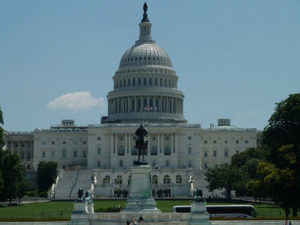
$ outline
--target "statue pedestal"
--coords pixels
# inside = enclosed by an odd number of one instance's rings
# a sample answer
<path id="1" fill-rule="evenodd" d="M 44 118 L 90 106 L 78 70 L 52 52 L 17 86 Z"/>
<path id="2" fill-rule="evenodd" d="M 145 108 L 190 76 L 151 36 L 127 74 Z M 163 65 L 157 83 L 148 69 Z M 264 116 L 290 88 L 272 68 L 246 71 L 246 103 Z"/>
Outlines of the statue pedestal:
<path id="1" fill-rule="evenodd" d="M 148 165 L 137 165 L 131 168 L 131 183 L 129 189 L 129 194 L 125 207 L 122 211 L 122 213 L 160 213 L 161 211 L 156 207 L 156 203 L 152 195 L 151 169 L 152 168 Z"/>
<path id="2" fill-rule="evenodd" d="M 73 211 L 71 215 L 71 225 L 84 225 L 89 224 L 89 214 L 93 214 L 94 212 L 93 203 L 87 203 L 84 201 L 75 201 Z"/>
<path id="3" fill-rule="evenodd" d="M 192 225 L 208 225 L 212 224 L 209 221 L 209 215 L 206 210 L 206 202 L 205 200 L 203 201 L 193 201 L 191 205 L 191 216 L 189 224 Z"/>

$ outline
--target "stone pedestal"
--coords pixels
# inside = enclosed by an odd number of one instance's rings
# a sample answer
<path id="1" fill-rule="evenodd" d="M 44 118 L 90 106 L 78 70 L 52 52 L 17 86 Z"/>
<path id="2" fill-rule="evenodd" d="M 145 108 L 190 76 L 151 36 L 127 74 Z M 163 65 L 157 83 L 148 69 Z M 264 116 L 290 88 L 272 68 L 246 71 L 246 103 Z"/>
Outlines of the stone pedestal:
<path id="1" fill-rule="evenodd" d="M 209 221 L 209 215 L 206 210 L 206 202 L 205 200 L 203 201 L 193 201 L 191 207 L 191 215 L 189 224 L 192 225 L 208 225 L 212 224 Z"/>
<path id="2" fill-rule="evenodd" d="M 151 169 L 152 168 L 148 165 L 137 165 L 131 168 L 131 183 L 129 189 L 129 195 L 124 210 L 120 213 L 160 213 L 161 211 L 156 207 L 156 203 L 152 195 Z"/>
<path id="3" fill-rule="evenodd" d="M 89 215 L 93 214 L 94 213 L 93 204 L 92 202 L 90 203 L 89 204 L 83 201 L 75 201 L 73 211 L 71 215 L 71 225 L 84 225 L 89 224 L 90 218 L 89 220 Z"/>

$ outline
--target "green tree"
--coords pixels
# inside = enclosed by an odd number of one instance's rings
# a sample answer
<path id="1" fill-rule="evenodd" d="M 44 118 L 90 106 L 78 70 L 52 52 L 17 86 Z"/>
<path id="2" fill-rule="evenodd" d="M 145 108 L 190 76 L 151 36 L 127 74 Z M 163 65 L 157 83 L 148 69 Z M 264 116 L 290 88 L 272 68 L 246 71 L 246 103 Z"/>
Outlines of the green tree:
<path id="1" fill-rule="evenodd" d="M 2 111 L 0 106 L 0 157 L 2 153 L 1 153 L 5 144 L 4 139 L 4 134 L 3 130 L 4 131 L 1 125 L 1 124 L 4 125 L 4 123 Z"/>
<path id="2" fill-rule="evenodd" d="M 296 174 L 291 170 L 287 168 L 283 169 L 277 168 L 274 164 L 267 162 L 260 162 L 257 169 L 258 180 L 252 180 L 248 182 L 247 187 L 249 190 L 253 190 L 253 193 L 262 196 L 268 196 L 272 198 L 272 200 L 280 204 L 280 205 L 288 214 L 289 208 L 298 203 L 295 197 L 297 191 L 296 189 L 295 180 Z"/>
<path id="3" fill-rule="evenodd" d="M 22 192 L 28 187 L 21 184 L 25 184 L 25 169 L 21 162 L 21 161 L 17 155 L 3 149 L 5 142 L 4 144 L 3 132 L 3 128 L 1 127 L 4 123 L 2 111 L 0 106 L 0 200 L 5 201 L 9 200 L 10 202 L 18 196 Z"/>
<path id="4" fill-rule="evenodd" d="M 297 210 L 300 206 L 300 193 L 296 190 L 300 190 L 300 119 L 300 93 L 295 94 L 292 94 L 286 99 L 276 104 L 275 111 L 270 118 L 268 123 L 263 132 L 263 143 L 271 150 L 270 161 L 276 168 L 279 172 L 277 173 L 281 176 L 281 180 L 285 180 L 282 176 L 286 175 L 288 180 L 285 185 L 292 188 L 293 193 L 290 197 L 290 201 L 287 200 L 288 194 L 282 203 L 280 196 L 272 196 L 280 203 L 288 208 L 287 203 L 293 210 L 293 215 L 297 216 Z"/>
<path id="5" fill-rule="evenodd" d="M 227 198 L 231 200 L 231 191 L 234 190 L 235 185 L 242 179 L 242 176 L 240 170 L 236 167 L 230 166 L 226 164 L 224 164 L 214 168 L 210 168 L 206 174 L 206 179 L 209 185 L 208 184 L 208 188 L 211 192 L 212 191 L 216 189 L 220 189 L 224 188 L 226 190 Z"/>
<path id="6" fill-rule="evenodd" d="M 46 162 L 47 161 L 41 161 L 40 163 L 39 161 L 37 172 L 38 173 L 37 176 L 38 189 L 40 193 L 48 191 L 51 186 L 55 181 L 57 174 L 57 163 L 55 162 L 50 161 Z"/>
<path id="7" fill-rule="evenodd" d="M 1 159 L 3 154 L 2 150 L 3 151 L 4 141 L 3 134 L 4 136 L 3 132 L 3 129 L 1 125 L 1 124 L 3 125 L 4 123 L 2 111 L 0 106 L 0 157 Z M 3 175 L 2 177 L 1 168 L 0 171 L 0 197 L 2 192 L 3 192 L 4 184 Z"/>
<path id="8" fill-rule="evenodd" d="M 21 202 L 21 199 L 25 196 L 26 192 L 30 189 L 30 186 L 29 182 L 25 181 L 27 180 L 23 180 L 20 182 L 18 182 L 17 187 L 17 197 L 19 201 L 19 206 Z"/>
<path id="9" fill-rule="evenodd" d="M 1 193 L 0 194 L 0 200 L 4 201 L 9 200 L 10 202 L 15 198 L 17 197 L 19 183 L 24 181 L 25 179 L 25 169 L 21 162 L 19 158 L 16 154 L 13 154 L 8 151 L 4 151 L 0 160 L 0 170 L 2 174 L 4 183 L 4 186 Z"/>
<path id="10" fill-rule="evenodd" d="M 249 160 L 256 159 L 260 161 L 264 161 L 268 159 L 270 154 L 269 150 L 265 149 L 255 148 L 249 148 L 244 151 L 240 153 L 238 153 L 232 156 L 231 161 L 231 165 L 240 168 L 242 168 Z"/>
<path id="11" fill-rule="evenodd" d="M 3 177 L 1 171 L 0 172 L 0 195 L 1 197 L 1 193 L 3 192 L 4 185 L 4 182 Z"/>
<path id="12" fill-rule="evenodd" d="M 269 122 L 265 128 L 262 135 L 263 143 L 267 145 L 272 151 L 272 160 L 276 165 L 280 165 L 280 157 L 278 157 L 278 150 L 281 146 L 286 145 L 300 146 L 300 93 L 292 94 L 286 99 L 276 104 L 275 112 L 273 113 L 268 122 Z"/>
<path id="13" fill-rule="evenodd" d="M 209 191 L 213 193 L 213 191 L 220 188 L 221 184 L 221 169 L 218 167 L 214 167 L 216 168 L 208 168 L 207 172 L 205 174 L 206 178 L 205 178 L 208 183 L 207 189 L 208 187 Z"/>

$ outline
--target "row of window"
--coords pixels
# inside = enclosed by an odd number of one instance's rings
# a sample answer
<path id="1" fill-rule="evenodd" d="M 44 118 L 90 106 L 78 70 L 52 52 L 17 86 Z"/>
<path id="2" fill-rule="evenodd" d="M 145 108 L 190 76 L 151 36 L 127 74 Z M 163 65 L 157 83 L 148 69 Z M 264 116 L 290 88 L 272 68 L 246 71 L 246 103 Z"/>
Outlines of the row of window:
<path id="1" fill-rule="evenodd" d="M 208 144 L 208 141 L 206 140 L 203 141 L 204 144 Z M 213 144 L 217 144 L 217 141 L 215 140 L 212 141 Z M 236 140 L 235 143 L 238 144 L 241 142 L 238 140 Z M 247 144 L 250 142 L 247 140 L 245 140 L 244 143 Z M 228 141 L 226 140 L 223 142 L 226 144 L 228 144 Z"/>
<path id="2" fill-rule="evenodd" d="M 224 157 L 229 157 L 229 153 L 228 150 L 224 150 Z M 213 156 L 216 157 L 217 157 L 217 152 L 215 149 L 213 152 Z M 204 153 L 204 157 L 208 157 L 208 153 L 206 150 Z M 239 152 L 239 150 L 236 150 L 236 154 L 240 153 Z"/>
<path id="3" fill-rule="evenodd" d="M 158 64 L 169 63 L 167 59 L 164 57 L 146 56 L 142 57 L 142 56 L 138 57 L 127 57 L 122 59 L 122 64 L 124 65 L 137 64 L 135 63 L 142 64 Z"/>
<path id="4" fill-rule="evenodd" d="M 57 143 L 55 141 L 51 141 L 51 145 L 55 145 Z M 47 144 L 46 141 L 42 141 L 42 145 L 46 145 Z M 79 143 L 77 141 L 73 141 L 73 144 L 76 145 Z M 82 141 L 82 144 L 85 145 L 88 143 L 86 141 Z M 66 141 L 63 141 L 62 144 L 65 145 L 66 143 Z"/>
<path id="5" fill-rule="evenodd" d="M 171 147 L 167 146 L 166 146 L 163 151 L 160 149 L 160 153 L 165 153 L 163 154 L 165 155 L 171 155 Z M 150 153 L 150 155 L 157 155 L 158 153 L 157 147 L 154 144 L 151 148 Z M 124 146 L 120 146 L 117 153 L 120 157 L 121 156 L 125 155 L 125 150 Z M 136 148 L 134 147 L 132 147 L 131 151 L 131 155 L 137 155 L 138 153 Z M 101 148 L 98 148 L 97 151 L 98 154 L 101 154 Z M 146 149 L 145 154 L 146 155 L 148 155 L 148 149 Z M 173 153 L 175 153 L 175 148 L 173 148 Z M 126 152 L 129 153 L 129 150 Z M 114 153 L 116 153 L 115 150 Z"/>
<path id="6" fill-rule="evenodd" d="M 62 152 L 62 158 L 67 158 L 67 153 L 66 149 L 63 149 Z M 79 151 L 73 151 L 73 158 L 78 158 L 79 156 Z M 42 151 L 42 158 L 46 158 L 47 157 L 47 153 L 46 151 Z M 86 151 L 82 151 L 82 158 L 86 158 L 87 157 L 87 153 Z M 53 158 L 55 157 L 55 153 L 54 151 L 50 151 L 50 157 Z"/>
<path id="7" fill-rule="evenodd" d="M 175 80 L 168 79 L 164 79 L 160 78 L 161 79 L 155 78 L 127 78 L 129 79 L 124 79 L 116 80 L 115 83 L 115 88 L 119 88 L 135 86 L 149 86 L 164 87 L 175 88 L 176 86 Z"/>
<path id="8" fill-rule="evenodd" d="M 123 179 L 121 175 L 118 175 L 116 179 L 114 180 L 114 184 L 117 185 L 122 185 L 123 183 Z M 172 184 L 172 180 L 169 175 L 165 175 L 163 179 L 163 184 Z M 106 175 L 103 179 L 103 184 L 109 184 L 111 183 L 111 179 L 109 175 Z M 152 178 L 152 184 L 157 185 L 158 183 L 158 177 L 157 175 L 153 175 Z M 182 179 L 181 175 L 176 175 L 176 184 L 181 184 L 183 179 Z M 128 186 L 131 182 L 131 177 L 130 175 L 127 181 Z"/>
<path id="9" fill-rule="evenodd" d="M 26 144 L 27 147 L 31 147 L 33 145 L 29 144 Z M 20 147 L 25 147 L 25 144 L 20 144 Z M 18 147 L 19 147 L 19 143 L 18 145 L 17 143 L 13 146 Z M 8 143 L 9 146 L 11 143 Z"/>
<path id="10" fill-rule="evenodd" d="M 185 167 L 192 168 L 193 164 L 192 165 L 192 160 L 189 160 L 187 165 L 184 166 L 185 169 Z M 124 162 L 123 160 L 119 160 L 119 167 L 124 167 Z M 170 162 L 169 160 L 165 160 L 165 167 L 170 167 Z M 97 166 L 98 168 L 102 168 L 101 162 L 99 159 L 97 162 Z M 152 167 L 156 168 L 154 167 L 156 167 L 156 162 L 154 161 L 152 161 Z M 134 165 L 134 161 L 132 161 L 132 165 Z M 105 166 L 102 167 L 105 168 Z"/>
<path id="11" fill-rule="evenodd" d="M 170 137 L 168 136 L 164 136 L 164 140 L 166 141 L 170 140 Z M 124 137 L 120 137 L 119 140 L 120 141 L 124 141 Z M 154 141 L 156 140 L 156 137 L 151 137 L 151 140 Z M 133 139 L 135 142 L 136 138 L 137 137 L 132 137 L 132 141 Z M 192 137 L 188 137 L 190 138 Z M 190 140 L 192 139 L 188 139 Z"/>

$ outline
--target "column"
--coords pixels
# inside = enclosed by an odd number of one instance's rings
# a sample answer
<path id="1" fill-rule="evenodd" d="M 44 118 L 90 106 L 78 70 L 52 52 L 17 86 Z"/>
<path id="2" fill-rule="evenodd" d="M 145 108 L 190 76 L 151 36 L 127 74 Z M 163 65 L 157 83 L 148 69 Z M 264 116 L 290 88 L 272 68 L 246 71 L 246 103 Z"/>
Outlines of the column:
<path id="1" fill-rule="evenodd" d="M 142 112 L 143 110 L 143 96 L 140 96 L 140 105 L 139 112 Z"/>
<path id="2" fill-rule="evenodd" d="M 134 96 L 134 112 L 137 112 L 137 98 L 138 97 Z"/>
<path id="3" fill-rule="evenodd" d="M 128 149 L 127 142 L 128 136 L 129 135 L 125 134 L 125 153 L 126 155 Z"/>
<path id="4" fill-rule="evenodd" d="M 128 112 L 132 112 L 132 97 L 128 97 Z"/>
<path id="5" fill-rule="evenodd" d="M 171 155 L 174 151 L 174 143 L 173 142 L 174 140 L 173 135 L 174 135 L 172 132 L 171 137 Z"/>
<path id="6" fill-rule="evenodd" d="M 150 99 L 148 95 L 147 100 L 147 110 L 149 113 L 149 109 L 150 105 L 149 106 L 150 102 Z"/>
<path id="7" fill-rule="evenodd" d="M 159 102 L 158 111 L 161 112 L 162 112 L 162 97 L 159 97 Z"/>
<path id="8" fill-rule="evenodd" d="M 113 153 L 114 145 L 114 136 L 112 133 L 110 136 L 110 144 L 111 148 L 110 149 L 110 153 Z"/>
<path id="9" fill-rule="evenodd" d="M 158 141 L 157 150 L 159 155 L 160 149 L 160 134 L 159 133 L 157 135 Z"/>
<path id="10" fill-rule="evenodd" d="M 157 108 L 158 108 L 156 104 L 156 96 L 154 96 L 153 99 L 153 112 L 157 112 Z"/>
<path id="11" fill-rule="evenodd" d="M 151 142 L 151 137 L 149 133 L 148 138 L 148 152 L 147 150 L 145 151 L 149 153 L 147 155 L 149 154 L 150 156 Z"/>
<path id="12" fill-rule="evenodd" d="M 118 136 L 119 135 L 115 134 L 115 153 L 117 153 L 117 140 Z"/>
<path id="13" fill-rule="evenodd" d="M 129 133 L 128 138 L 128 143 L 129 153 L 131 153 L 131 135 Z"/>
<path id="14" fill-rule="evenodd" d="M 164 139 L 164 135 L 162 133 L 161 138 L 161 150 L 162 154 L 164 151 L 164 147 L 163 143 Z"/>
<path id="15" fill-rule="evenodd" d="M 178 145 L 179 147 L 178 142 L 179 138 L 178 140 L 178 134 L 175 134 L 175 152 L 179 152 L 179 148 Z"/>
<path id="16" fill-rule="evenodd" d="M 166 112 L 169 113 L 169 98 L 167 96 L 166 101 L 167 104 L 166 105 Z"/>

